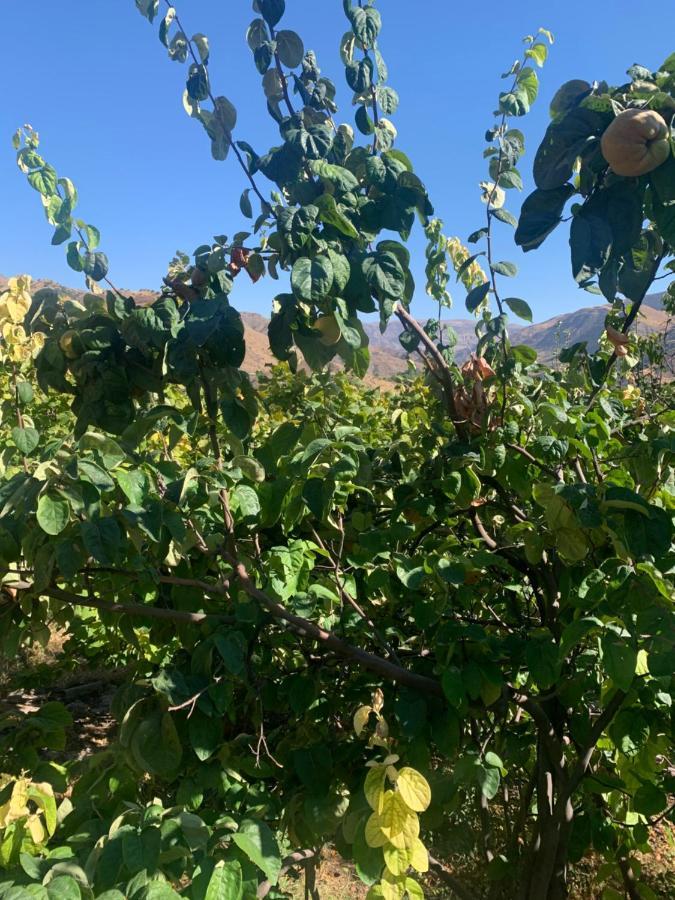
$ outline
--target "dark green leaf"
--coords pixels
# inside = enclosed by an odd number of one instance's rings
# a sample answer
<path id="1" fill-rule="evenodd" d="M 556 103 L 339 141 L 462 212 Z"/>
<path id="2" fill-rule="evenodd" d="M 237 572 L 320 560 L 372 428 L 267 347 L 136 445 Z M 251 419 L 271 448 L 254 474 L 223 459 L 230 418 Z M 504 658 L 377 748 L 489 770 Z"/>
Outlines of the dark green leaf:
<path id="1" fill-rule="evenodd" d="M 486 298 L 490 290 L 490 285 L 487 281 L 482 284 L 472 289 L 467 296 L 465 302 L 467 310 L 472 313 L 476 311 Z"/>
<path id="2" fill-rule="evenodd" d="M 531 308 L 527 302 L 518 298 L 507 298 L 503 301 L 515 315 L 529 322 L 532 322 L 533 317 Z"/>

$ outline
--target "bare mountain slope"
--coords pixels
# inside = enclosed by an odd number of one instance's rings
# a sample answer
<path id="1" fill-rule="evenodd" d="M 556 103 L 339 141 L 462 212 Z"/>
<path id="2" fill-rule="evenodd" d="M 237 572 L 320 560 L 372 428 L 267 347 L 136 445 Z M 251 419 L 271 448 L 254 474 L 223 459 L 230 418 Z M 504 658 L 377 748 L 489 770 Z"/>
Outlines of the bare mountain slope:
<path id="1" fill-rule="evenodd" d="M 524 327 L 511 325 L 511 338 L 516 343 L 526 344 L 536 350 L 543 361 L 551 362 L 563 347 L 585 340 L 590 351 L 595 350 L 603 329 L 608 306 L 597 305 L 554 317 L 540 323 Z M 365 322 L 364 328 L 370 340 L 371 364 L 368 381 L 375 384 L 388 382 L 406 369 L 406 354 L 399 341 L 401 326 L 394 318 L 381 334 L 378 322 Z M 243 312 L 242 317 L 246 329 L 247 353 L 244 368 L 251 373 L 263 370 L 275 362 L 268 345 L 267 336 L 268 318 L 257 313 Z M 634 327 L 640 335 L 663 331 L 667 328 L 668 317 L 664 310 L 660 293 L 647 296 Z M 444 322 L 444 326 L 454 330 L 457 337 L 456 356 L 460 363 L 468 357 L 476 342 L 474 320 L 452 319 Z M 33 281 L 33 289 L 50 288 L 73 298 L 82 298 L 84 291 L 63 286 L 48 280 Z M 129 291 L 142 306 L 150 302 L 158 295 L 151 290 Z M 675 328 L 669 342 L 670 351 L 675 353 Z M 6 287 L 7 278 L 0 275 L 0 291 Z"/>

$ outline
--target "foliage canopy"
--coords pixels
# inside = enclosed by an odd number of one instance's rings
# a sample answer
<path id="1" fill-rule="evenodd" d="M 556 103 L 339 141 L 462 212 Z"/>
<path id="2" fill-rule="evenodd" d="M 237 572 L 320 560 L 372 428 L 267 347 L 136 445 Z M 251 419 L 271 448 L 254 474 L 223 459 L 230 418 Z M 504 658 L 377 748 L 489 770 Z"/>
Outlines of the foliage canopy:
<path id="1" fill-rule="evenodd" d="M 8 708 L 0 726 L 0 897 L 231 900 L 283 896 L 278 880 L 289 868 L 304 867 L 311 894 L 316 861 L 327 842 L 353 863 L 373 898 L 418 900 L 429 865 L 457 897 L 559 899 L 568 894 L 570 865 L 595 852 L 607 861 L 602 873 L 634 898 L 656 896 L 640 878 L 635 852 L 647 852 L 653 827 L 673 815 L 673 549 L 675 414 L 669 388 L 647 393 L 629 382 L 644 349 L 629 331 L 655 278 L 673 271 L 674 157 L 639 179 L 614 175 L 601 155 L 600 138 L 617 113 L 637 106 L 657 110 L 670 124 L 675 106 L 675 59 L 653 72 L 634 65 L 624 86 L 570 81 L 555 94 L 549 127 L 534 160 L 535 189 L 517 220 L 505 207 L 508 191 L 522 189 L 523 132 L 512 124 L 534 104 L 552 36 L 544 29 L 526 38 L 486 135 L 485 224 L 468 237 L 478 253 L 445 236 L 421 178 L 395 142 L 397 98 L 377 43 L 383 20 L 373 2 L 344 5 L 349 28 L 339 44 L 361 144 L 350 124 L 337 124 L 336 90 L 298 34 L 282 26 L 285 0 L 257 0 L 247 39 L 281 143 L 262 154 L 235 137 L 236 107 L 210 86 L 208 38 L 185 31 L 177 9 L 153 0 L 135 0 L 173 60 L 187 66 L 184 109 L 205 128 L 215 160 L 235 157 L 247 181 L 239 206 L 252 230 L 214 240 L 171 262 L 160 298 L 143 307 L 113 286 L 97 229 L 76 216 L 77 190 L 41 156 L 38 133 L 27 127 L 16 134 L 17 160 L 89 291 L 81 304 L 17 277 L 0 297 L 2 418 L 0 521 L 2 651 L 8 658 L 64 629 L 70 658 L 127 669 L 112 710 L 118 726 L 113 744 L 83 760 L 63 761 L 69 712 L 55 701 L 28 715 Z M 530 305 L 501 288 L 517 266 L 496 256 L 496 241 L 515 227 L 515 243 L 532 251 L 560 224 L 569 201 L 571 260 L 575 280 L 611 303 L 606 335 L 595 355 L 579 344 L 565 349 L 554 369 L 508 338 L 508 313 L 531 321 Z M 244 326 L 229 297 L 241 272 L 285 282 L 274 299 L 268 339 L 280 366 L 253 381 L 240 369 L 246 353 Z M 404 349 L 423 360 L 424 377 L 411 370 L 392 393 L 377 392 L 326 366 L 337 357 L 357 377 L 368 371 L 369 353 L 363 315 L 400 319 Z M 477 352 L 460 368 L 441 318 L 453 270 L 476 317 Z M 408 312 L 415 290 L 406 243 L 417 219 L 427 233 L 427 290 L 438 302 L 438 317 L 422 327 Z"/>

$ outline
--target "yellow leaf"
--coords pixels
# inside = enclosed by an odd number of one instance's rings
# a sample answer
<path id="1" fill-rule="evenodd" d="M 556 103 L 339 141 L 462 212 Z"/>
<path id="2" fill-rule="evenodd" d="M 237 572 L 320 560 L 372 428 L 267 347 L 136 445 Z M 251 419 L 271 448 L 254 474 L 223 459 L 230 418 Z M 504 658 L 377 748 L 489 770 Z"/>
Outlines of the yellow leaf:
<path id="1" fill-rule="evenodd" d="M 490 205 L 491 208 L 501 208 L 504 204 L 506 195 L 503 189 L 491 182 L 483 181 L 480 185 L 482 192 L 481 197 L 481 201 Z"/>
<path id="2" fill-rule="evenodd" d="M 396 783 L 399 792 L 403 800 L 408 807 L 416 812 L 422 812 L 427 809 L 431 801 L 431 790 L 429 785 L 425 778 L 417 771 L 409 767 L 406 767 L 400 770 L 398 779 Z"/>
<path id="3" fill-rule="evenodd" d="M 9 822 L 28 813 L 27 803 L 28 797 L 28 782 L 24 779 L 18 779 L 14 784 L 10 801 Z"/>
<path id="4" fill-rule="evenodd" d="M 27 826 L 32 839 L 35 844 L 39 845 L 43 843 L 46 837 L 46 832 L 38 815 L 35 814 L 28 817 L 26 821 Z"/>
<path id="5" fill-rule="evenodd" d="M 641 676 L 647 675 L 649 673 L 648 662 L 648 656 L 647 652 L 643 648 L 638 652 L 635 673 L 636 675 Z"/>
<path id="6" fill-rule="evenodd" d="M 31 304 L 31 299 L 29 294 L 24 292 L 20 294 L 12 294 L 6 299 L 5 303 L 7 314 L 12 321 L 16 323 L 22 322 Z"/>
<path id="7" fill-rule="evenodd" d="M 392 765 L 388 765 L 386 769 L 386 774 L 389 779 L 392 783 L 396 782 L 398 778 L 398 770 Z"/>
<path id="8" fill-rule="evenodd" d="M 410 864 L 411 851 L 404 848 L 397 848 L 388 843 L 383 849 L 385 864 L 388 870 L 395 876 L 400 876 L 405 874 Z"/>
<path id="9" fill-rule="evenodd" d="M 389 838 L 392 845 L 399 849 L 410 849 L 418 838 L 420 829 L 418 815 L 409 811 L 409 815 L 405 822 L 404 826 L 401 832 Z"/>
<path id="10" fill-rule="evenodd" d="M 405 880 L 394 878 L 389 872 L 385 871 L 380 885 L 382 892 L 382 897 L 386 900 L 403 900 L 405 889 Z"/>
<path id="11" fill-rule="evenodd" d="M 422 889 L 418 882 L 408 876 L 405 882 L 405 890 L 407 893 L 409 900 L 424 900 L 424 894 Z"/>
<path id="12" fill-rule="evenodd" d="M 372 710 L 371 706 L 361 706 L 354 715 L 353 724 L 356 735 L 360 737 L 368 721 L 369 716 Z"/>
<path id="13" fill-rule="evenodd" d="M 376 813 L 381 813 L 384 799 L 384 790 L 385 768 L 382 766 L 377 766 L 370 769 L 366 777 L 364 785 L 364 792 L 369 805 Z"/>
<path id="14" fill-rule="evenodd" d="M 380 712 L 384 705 L 384 695 L 381 689 L 377 688 L 373 693 L 372 702 L 372 706 L 375 712 L 378 713 Z"/>
<path id="15" fill-rule="evenodd" d="M 365 827 L 365 838 L 367 845 L 373 848 L 383 847 L 387 842 L 387 838 L 382 829 L 382 824 L 380 816 L 374 812 L 367 821 Z"/>
<path id="16" fill-rule="evenodd" d="M 8 279 L 8 289 L 10 292 L 17 293 L 30 290 L 32 279 L 31 275 L 20 275 Z"/>
<path id="17" fill-rule="evenodd" d="M 410 864 L 418 873 L 426 873 L 429 869 L 429 859 L 427 849 L 419 838 L 416 838 L 410 851 Z"/>
<path id="18" fill-rule="evenodd" d="M 385 792 L 382 810 L 380 816 L 382 829 L 388 839 L 393 842 L 395 837 L 403 832 L 406 828 L 410 828 L 409 824 L 409 820 L 418 818 L 410 810 L 405 803 L 399 793 L 390 790 Z"/>

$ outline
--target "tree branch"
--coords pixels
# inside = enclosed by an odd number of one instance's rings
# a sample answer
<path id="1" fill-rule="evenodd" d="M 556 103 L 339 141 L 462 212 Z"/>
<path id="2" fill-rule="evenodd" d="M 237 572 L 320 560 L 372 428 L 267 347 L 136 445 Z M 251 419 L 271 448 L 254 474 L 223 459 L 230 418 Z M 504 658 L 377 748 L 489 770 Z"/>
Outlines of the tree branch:
<path id="1" fill-rule="evenodd" d="M 290 869 L 307 864 L 316 860 L 317 854 L 311 849 L 297 851 L 292 853 L 283 860 L 283 864 L 278 876 L 280 877 L 287 873 Z M 264 900 L 268 895 L 274 886 L 271 881 L 265 880 L 258 887 L 256 896 L 257 900 Z"/>
<path id="2" fill-rule="evenodd" d="M 276 619 L 287 623 L 291 630 L 297 634 L 315 640 L 339 656 L 353 661 L 384 678 L 407 686 L 423 693 L 430 693 L 440 697 L 444 696 L 440 682 L 435 679 L 412 672 L 381 657 L 353 646 L 312 622 L 294 614 L 255 585 L 243 563 L 235 559 L 225 552 L 224 556 L 233 567 L 243 589 Z"/>
<path id="3" fill-rule="evenodd" d="M 101 598 L 81 596 L 56 587 L 37 589 L 36 593 L 71 605 L 92 608 L 105 612 L 110 612 L 174 622 L 199 625 L 206 621 L 235 622 L 235 617 L 221 614 L 199 613 L 148 606 L 141 604 L 118 603 L 106 601 Z M 35 590 L 34 584 L 27 582 L 19 581 L 5 584 L 4 588 L 12 588 L 18 591 L 30 591 Z"/>
<path id="4" fill-rule="evenodd" d="M 430 855 L 429 856 L 429 863 L 448 886 L 460 900 L 479 900 L 478 896 L 455 877 L 451 870 L 442 862 Z"/>
<path id="5" fill-rule="evenodd" d="M 394 305 L 394 312 L 401 322 L 406 330 L 414 332 L 425 347 L 438 368 L 435 374 L 443 387 L 451 417 L 459 436 L 465 440 L 467 422 L 461 418 L 457 411 L 454 395 L 454 385 L 450 368 L 435 344 L 420 325 L 399 302 Z"/>
<path id="6" fill-rule="evenodd" d="M 514 702 L 521 707 L 528 713 L 535 723 L 542 740 L 546 748 L 548 757 L 558 776 L 563 784 L 567 782 L 567 775 L 565 771 L 565 757 L 562 744 L 558 738 L 551 722 L 543 707 L 534 699 L 509 687 L 509 693 Z"/>
<path id="7" fill-rule="evenodd" d="M 622 690 L 617 690 L 605 709 L 596 720 L 591 730 L 589 737 L 571 774 L 568 787 L 569 797 L 578 786 L 585 774 L 590 762 L 597 743 L 602 734 L 612 720 L 627 697 L 627 693 Z"/>

